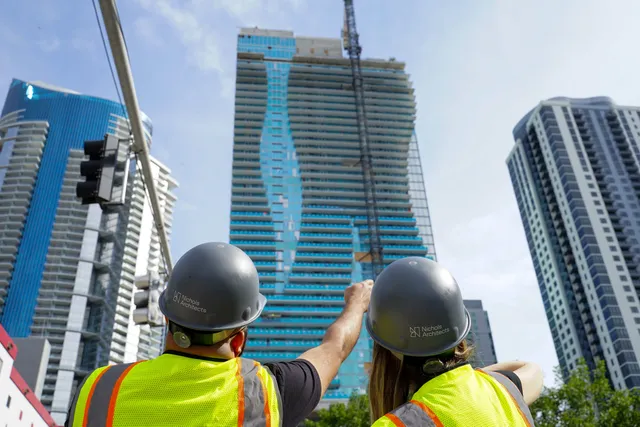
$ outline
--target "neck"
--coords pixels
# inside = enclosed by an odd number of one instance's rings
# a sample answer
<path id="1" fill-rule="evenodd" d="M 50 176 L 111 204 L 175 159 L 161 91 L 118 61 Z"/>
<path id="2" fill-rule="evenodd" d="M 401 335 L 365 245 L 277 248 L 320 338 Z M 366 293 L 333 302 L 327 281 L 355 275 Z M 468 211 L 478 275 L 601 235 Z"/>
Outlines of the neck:
<path id="1" fill-rule="evenodd" d="M 165 351 L 172 351 L 182 353 L 209 358 L 226 360 L 235 358 L 236 356 L 227 343 L 219 345 L 209 346 L 192 346 L 186 349 L 176 345 L 171 338 L 166 340 Z"/>

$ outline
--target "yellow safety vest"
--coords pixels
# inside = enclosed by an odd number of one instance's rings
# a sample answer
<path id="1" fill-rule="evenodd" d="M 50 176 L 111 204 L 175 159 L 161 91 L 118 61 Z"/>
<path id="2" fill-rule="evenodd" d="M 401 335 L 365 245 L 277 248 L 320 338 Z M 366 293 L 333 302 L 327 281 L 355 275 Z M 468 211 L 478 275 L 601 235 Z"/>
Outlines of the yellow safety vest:
<path id="1" fill-rule="evenodd" d="M 372 427 L 517 427 L 534 427 L 532 416 L 518 389 L 512 381 L 498 373 L 475 370 L 469 365 L 465 365 L 440 375 L 424 384 L 413 396 L 411 400 L 375 422 Z"/>
<path id="2" fill-rule="evenodd" d="M 156 359 L 128 364 L 120 364 L 99 368 L 89 375 L 81 386 L 70 411 L 70 427 L 136 427 L 140 426 L 167 427 L 185 426 L 212 427 L 231 427 L 254 426 L 281 427 L 281 400 L 275 379 L 269 370 L 251 359 L 237 358 L 226 361 L 214 361 L 169 354 L 164 354 Z"/>

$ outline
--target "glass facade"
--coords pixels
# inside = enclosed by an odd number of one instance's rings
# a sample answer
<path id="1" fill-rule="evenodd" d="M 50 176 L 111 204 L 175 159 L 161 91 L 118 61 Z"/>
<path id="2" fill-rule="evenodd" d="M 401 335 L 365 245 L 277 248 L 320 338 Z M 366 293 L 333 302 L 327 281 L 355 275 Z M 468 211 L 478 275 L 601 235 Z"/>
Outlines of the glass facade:
<path id="1" fill-rule="evenodd" d="M 0 322 L 10 335 L 17 338 L 33 336 L 46 338 L 52 346 L 41 399 L 58 424 L 64 423 L 74 390 L 88 373 L 100 366 L 156 356 L 160 352 L 162 328 L 134 325 L 131 316 L 133 308 L 134 276 L 159 267 L 160 249 L 147 203 L 142 178 L 135 167 L 130 168 L 127 186 L 118 185 L 113 191 L 125 191 L 125 204 L 120 206 L 82 205 L 75 193 L 76 185 L 81 180 L 80 165 L 85 158 L 83 144 L 85 140 L 101 140 L 107 132 L 121 139 L 129 139 L 129 125 L 121 104 L 41 83 L 13 80 L 0 118 L 0 166 L 5 172 L 0 187 Z M 177 184 L 166 167 L 152 158 L 152 166 L 166 227 L 169 233 L 175 197 L 172 193 Z M 150 141 L 151 121 L 143 115 L 146 136 Z M 126 157 L 128 150 L 124 143 L 120 154 Z"/>
<path id="2" fill-rule="evenodd" d="M 262 362 L 295 358 L 321 341 L 325 330 L 342 310 L 344 288 L 368 276 L 369 265 L 360 261 L 368 249 L 362 177 L 350 64 L 342 55 L 340 39 L 295 38 L 292 32 L 254 29 L 242 29 L 238 41 L 230 241 L 252 256 L 260 274 L 261 290 L 269 300 L 263 316 L 250 329 L 246 356 Z M 363 59 L 369 132 L 376 176 L 376 189 L 385 263 L 407 256 L 435 256 L 433 241 L 414 127 L 416 108 L 412 86 L 401 62 Z M 371 343 L 364 329 L 352 354 L 343 365 L 325 396 L 326 400 L 347 399 L 352 392 L 363 391 L 368 381 L 364 366 L 371 361 Z"/>
<path id="3" fill-rule="evenodd" d="M 123 115 L 123 108 L 120 104 L 102 99 L 47 89 L 14 79 L 10 86 L 1 117 L 6 118 L 11 113 L 19 113 L 19 121 L 45 123 L 44 127 L 33 131 L 46 133 L 46 143 L 41 147 L 33 147 L 35 156 L 40 155 L 37 174 L 31 192 L 28 209 L 24 219 L 18 251 L 12 258 L 11 271 L 1 273 L 6 277 L 0 277 L 0 288 L 11 289 L 4 298 L 4 304 L 0 306 L 0 321 L 11 337 L 29 337 L 37 302 L 55 220 L 70 150 L 82 150 L 84 140 L 100 139 L 114 126 L 110 121 L 111 115 Z M 5 177 L 2 193 L 6 194 L 19 188 L 9 185 L 9 180 Z"/>
<path id="4" fill-rule="evenodd" d="M 583 357 L 592 369 L 599 360 L 605 360 L 612 385 L 619 389 L 640 387 L 640 305 L 639 298 L 640 278 L 640 108 L 617 106 L 610 98 L 598 97 L 585 99 L 555 98 L 543 102 L 521 120 L 514 130 L 516 145 L 507 159 L 507 163 L 560 365 L 565 375 L 575 367 L 578 359 Z"/>

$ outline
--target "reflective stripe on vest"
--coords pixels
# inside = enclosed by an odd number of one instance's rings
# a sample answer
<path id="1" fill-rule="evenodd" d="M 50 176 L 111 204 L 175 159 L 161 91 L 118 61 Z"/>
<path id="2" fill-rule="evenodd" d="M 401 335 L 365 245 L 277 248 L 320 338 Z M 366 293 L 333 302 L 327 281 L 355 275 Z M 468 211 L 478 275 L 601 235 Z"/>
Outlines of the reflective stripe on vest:
<path id="1" fill-rule="evenodd" d="M 397 427 L 411 427 L 415 426 L 434 427 L 443 427 L 442 423 L 438 418 L 426 405 L 418 401 L 412 400 L 401 406 L 385 416 Z"/>
<path id="2" fill-rule="evenodd" d="M 484 371 L 480 369 L 475 370 L 481 373 L 490 376 L 493 378 L 506 388 L 510 396 L 514 401 L 520 413 L 527 423 L 529 427 L 534 427 L 534 421 L 531 412 L 522 395 L 515 384 L 510 379 L 503 375 L 496 372 Z"/>
<path id="3" fill-rule="evenodd" d="M 282 424 L 280 415 L 282 412 L 281 401 L 277 387 L 275 387 L 278 413 L 273 417 L 272 404 L 269 400 L 265 374 L 272 378 L 272 384 L 276 384 L 275 379 L 269 370 L 261 366 L 258 362 L 248 359 L 237 359 L 237 370 L 235 375 L 238 385 L 237 391 L 238 395 L 238 427 L 278 427 Z M 76 417 L 76 410 L 78 402 L 74 401 L 70 414 L 69 427 L 113 427 L 113 420 L 120 388 L 124 379 L 134 366 L 141 362 L 114 365 L 103 368 L 98 372 L 88 391 L 81 424 L 75 423 Z M 78 390 L 80 391 L 90 377 L 88 376 Z M 274 417 L 278 422 L 274 422 Z M 76 399 L 80 396 L 79 392 Z"/>
<path id="4" fill-rule="evenodd" d="M 387 414 L 373 425 L 375 426 L 392 425 L 396 427 L 444 427 L 443 423 L 438 417 L 425 403 L 414 399 L 399 407 Z M 508 378 L 498 373 L 492 372 L 486 372 L 476 369 L 479 374 L 490 377 L 504 387 L 506 392 L 511 398 L 523 420 L 526 426 L 530 427 L 534 427 L 534 421 L 529 409 L 516 385 Z"/>

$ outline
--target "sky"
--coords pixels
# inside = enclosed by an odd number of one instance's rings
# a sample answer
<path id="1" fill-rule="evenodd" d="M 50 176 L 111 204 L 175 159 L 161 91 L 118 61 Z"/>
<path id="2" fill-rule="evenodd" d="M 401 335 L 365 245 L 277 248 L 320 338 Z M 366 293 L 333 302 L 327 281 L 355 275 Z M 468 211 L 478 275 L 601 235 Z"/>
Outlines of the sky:
<path id="1" fill-rule="evenodd" d="M 513 144 L 512 129 L 519 119 L 543 99 L 558 96 L 583 97 L 606 95 L 623 105 L 640 105 L 638 44 L 640 4 L 637 0 L 482 0 L 385 0 L 354 0 L 364 57 L 395 58 L 406 63 L 414 85 L 418 107 L 417 129 L 438 259 L 457 278 L 466 299 L 482 299 L 490 318 L 498 360 L 531 360 L 543 366 L 546 385 L 552 385 L 557 360 L 505 161 Z M 236 36 L 241 26 L 291 30 L 303 36 L 339 37 L 343 18 L 342 0 L 118 0 L 118 4 L 129 51 L 140 106 L 154 122 L 152 154 L 168 166 L 180 184 L 171 237 L 173 262 L 189 248 L 206 241 L 228 241 L 233 122 Z M 3 2 L 0 18 L 0 93 L 5 93 L 12 78 L 38 80 L 92 95 L 118 100 L 91 1 L 22 0 Z"/>

